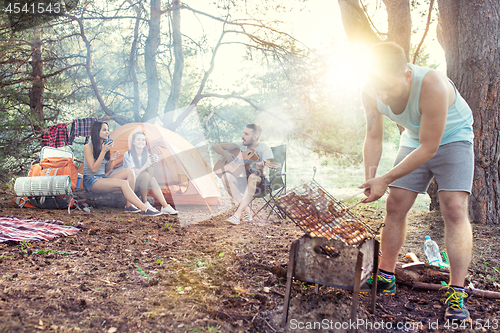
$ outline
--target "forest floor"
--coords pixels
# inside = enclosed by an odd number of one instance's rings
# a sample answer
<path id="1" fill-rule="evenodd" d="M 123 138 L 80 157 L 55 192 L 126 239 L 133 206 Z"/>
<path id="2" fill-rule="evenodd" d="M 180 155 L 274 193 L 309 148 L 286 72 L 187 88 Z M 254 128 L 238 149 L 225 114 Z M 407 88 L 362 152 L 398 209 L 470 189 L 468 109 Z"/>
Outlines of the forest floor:
<path id="1" fill-rule="evenodd" d="M 182 228 L 176 216 L 144 217 L 117 209 L 101 208 L 90 212 L 80 211 L 24 209 L 17 208 L 12 202 L 14 195 L 11 189 L 0 189 L 0 215 L 60 220 L 68 225 L 78 225 L 82 229 L 74 236 L 56 238 L 51 241 L 26 244 L 0 243 L 0 332 L 278 332 L 344 332 L 349 320 L 352 292 L 324 286 L 315 294 L 313 284 L 295 281 L 292 288 L 288 323 L 284 329 L 280 327 L 283 309 L 289 249 L 292 242 L 304 234 L 294 223 L 273 216 L 267 223 L 264 218 L 234 226 L 224 222 L 230 212 Z M 356 332 L 388 331 L 395 332 L 443 332 L 453 329 L 443 321 L 445 292 L 415 290 L 399 284 L 397 296 L 377 297 L 376 314 L 370 314 L 371 294 L 361 294 L 357 315 Z M 474 224 L 474 251 L 468 277 L 478 289 L 498 291 L 499 242 L 495 241 L 499 230 L 498 226 Z M 408 238 L 400 254 L 402 262 L 407 251 L 414 251 L 420 259 L 424 258 L 422 247 L 425 234 L 429 234 L 443 248 L 443 221 L 439 212 L 413 212 L 409 218 Z M 500 331 L 500 300 L 472 297 L 466 300 L 473 319 L 462 331 Z M 376 230 L 382 225 L 384 211 L 366 206 L 354 210 L 364 222 Z M 194 207 L 191 214 L 203 216 L 203 209 Z"/>

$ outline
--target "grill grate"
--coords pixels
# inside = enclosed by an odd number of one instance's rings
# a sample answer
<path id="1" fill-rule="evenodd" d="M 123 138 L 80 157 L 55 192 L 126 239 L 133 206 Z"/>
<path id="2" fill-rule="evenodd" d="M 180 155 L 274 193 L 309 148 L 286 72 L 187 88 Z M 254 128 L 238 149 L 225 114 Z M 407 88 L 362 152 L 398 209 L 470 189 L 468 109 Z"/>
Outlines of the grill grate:
<path id="1" fill-rule="evenodd" d="M 361 222 L 359 218 L 325 190 L 315 181 L 313 180 L 286 192 L 286 195 L 277 198 L 277 205 L 280 210 L 306 233 L 313 237 L 324 237 L 329 240 L 336 239 L 340 240 L 346 244 L 356 246 L 360 244 L 367 238 L 374 238 L 374 232 L 365 224 Z M 332 252 L 327 249 L 326 252 Z"/>

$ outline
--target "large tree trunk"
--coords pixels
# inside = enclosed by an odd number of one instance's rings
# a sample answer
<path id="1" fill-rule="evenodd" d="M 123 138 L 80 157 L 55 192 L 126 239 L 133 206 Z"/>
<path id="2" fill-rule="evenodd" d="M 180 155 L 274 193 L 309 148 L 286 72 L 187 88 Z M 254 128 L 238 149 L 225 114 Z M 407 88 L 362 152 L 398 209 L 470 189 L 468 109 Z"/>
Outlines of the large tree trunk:
<path id="1" fill-rule="evenodd" d="M 134 97 L 133 102 L 133 111 L 134 119 L 137 123 L 141 121 L 140 112 L 140 94 L 139 83 L 136 71 L 136 64 L 137 46 L 139 38 L 139 30 L 141 19 L 141 9 L 140 5 L 135 5 L 136 14 L 137 16 L 134 28 L 134 34 L 129 59 L 129 72 L 132 80 L 133 86 Z"/>
<path id="2" fill-rule="evenodd" d="M 182 37 L 180 27 L 180 0 L 174 0 L 172 6 L 173 4 L 172 15 L 172 40 L 175 64 L 171 83 L 170 95 L 165 106 L 165 113 L 172 111 L 178 108 L 178 105 L 181 88 L 182 78 L 183 73 L 184 61 L 182 45 Z M 163 125 L 168 128 L 169 124 L 167 123 Z"/>
<path id="3" fill-rule="evenodd" d="M 31 43 L 31 64 L 32 70 L 31 74 L 32 80 L 32 86 L 29 93 L 30 103 L 30 108 L 31 114 L 36 116 L 40 123 L 43 123 L 44 119 L 43 103 L 44 97 L 44 88 L 43 73 L 42 50 L 42 45 L 40 35 L 40 28 L 35 28 L 35 36 Z"/>
<path id="4" fill-rule="evenodd" d="M 500 143 L 499 138 L 500 104 L 498 100 L 498 93 L 500 86 L 500 54 L 499 50 L 500 28 L 500 2 L 496 0 L 438 0 L 438 8 L 440 13 L 438 34 L 439 40 L 445 51 L 447 66 L 447 74 L 454 83 L 471 108 L 474 116 L 474 129 L 475 137 L 474 141 L 475 165 L 473 187 L 469 205 L 470 216 L 473 221 L 487 223 L 498 223 L 500 210 L 499 167 L 499 157 Z"/>
<path id="5" fill-rule="evenodd" d="M 156 57 L 156 53 L 160 43 L 161 2 L 160 0 L 151 0 L 150 16 L 149 23 L 149 32 L 148 37 L 145 43 L 145 54 L 144 54 L 146 78 L 148 95 L 148 100 L 146 110 L 143 116 L 143 121 L 146 121 L 157 116 L 159 107 L 159 83 Z"/>
<path id="6" fill-rule="evenodd" d="M 403 48 L 408 59 L 409 59 L 411 32 L 411 23 L 410 4 L 409 0 L 384 0 L 388 16 L 388 40 L 395 42 Z"/>

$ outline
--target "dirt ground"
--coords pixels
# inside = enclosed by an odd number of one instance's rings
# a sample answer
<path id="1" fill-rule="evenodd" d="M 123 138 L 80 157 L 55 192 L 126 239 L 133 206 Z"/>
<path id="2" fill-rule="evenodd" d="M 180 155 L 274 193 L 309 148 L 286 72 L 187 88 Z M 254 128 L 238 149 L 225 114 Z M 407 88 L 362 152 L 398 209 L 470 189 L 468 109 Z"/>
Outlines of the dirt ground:
<path id="1" fill-rule="evenodd" d="M 234 226 L 224 223 L 229 212 L 183 228 L 174 216 L 147 217 L 107 208 L 95 209 L 89 213 L 76 210 L 71 212 L 16 208 L 12 202 L 13 192 L 8 189 L 0 189 L 0 215 L 60 220 L 66 224 L 79 226 L 82 230 L 74 236 L 57 238 L 48 242 L 33 242 L 25 246 L 15 243 L 0 243 L 0 332 L 278 332 L 345 332 L 349 320 L 352 292 L 323 286 L 316 295 L 313 284 L 297 281 L 293 283 L 288 322 L 285 328 L 281 328 L 289 249 L 291 243 L 304 234 L 293 223 L 273 216 L 267 223 L 263 214 L 252 222 Z M 370 313 L 370 294 L 361 294 L 357 315 L 356 332 L 388 331 L 395 332 L 444 332 L 452 329 L 443 322 L 445 293 L 414 290 L 399 284 L 397 296 L 378 297 L 375 315 Z M 499 227 L 474 224 L 474 253 L 469 276 L 475 288 L 499 292 L 498 285 L 499 246 L 496 237 Z M 407 251 L 413 251 L 423 260 L 423 238 L 428 233 L 444 250 L 443 223 L 440 214 L 423 212 L 411 214 L 408 239 L 399 257 L 402 261 Z M 466 301 L 473 319 L 463 331 L 500 331 L 500 300 L 472 297 Z M 355 211 L 365 223 L 376 229 L 382 224 L 384 211 L 358 206 Z M 199 217 L 206 213 L 202 207 L 192 207 L 192 214 Z"/>

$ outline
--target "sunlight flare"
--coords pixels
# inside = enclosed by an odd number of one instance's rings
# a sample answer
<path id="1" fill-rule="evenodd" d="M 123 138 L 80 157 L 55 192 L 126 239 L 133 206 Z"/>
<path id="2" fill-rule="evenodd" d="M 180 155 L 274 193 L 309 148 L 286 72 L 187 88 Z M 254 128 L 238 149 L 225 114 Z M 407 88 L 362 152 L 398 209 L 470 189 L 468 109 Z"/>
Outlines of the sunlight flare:
<path id="1" fill-rule="evenodd" d="M 328 74 L 327 83 L 334 88 L 357 88 L 361 89 L 367 78 L 367 74 L 370 62 L 370 52 L 368 46 L 346 42 L 338 45 L 333 51 L 329 60 L 330 66 Z"/>

